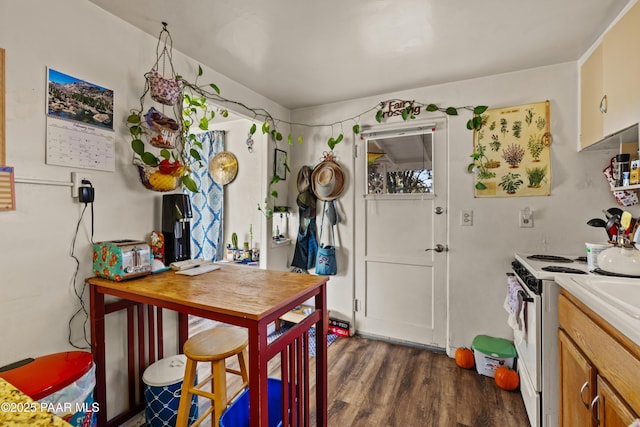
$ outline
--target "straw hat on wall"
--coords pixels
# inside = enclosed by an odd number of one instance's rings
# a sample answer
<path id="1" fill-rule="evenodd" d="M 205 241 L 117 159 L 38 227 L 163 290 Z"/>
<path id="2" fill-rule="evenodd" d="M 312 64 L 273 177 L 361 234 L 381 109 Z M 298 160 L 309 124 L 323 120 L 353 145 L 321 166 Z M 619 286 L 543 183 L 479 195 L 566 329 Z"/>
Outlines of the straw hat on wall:
<path id="1" fill-rule="evenodd" d="M 319 200 L 328 201 L 334 200 L 340 196 L 344 190 L 345 178 L 342 168 L 335 162 L 331 160 L 324 160 L 315 167 L 311 176 L 311 184 L 313 192 Z"/>

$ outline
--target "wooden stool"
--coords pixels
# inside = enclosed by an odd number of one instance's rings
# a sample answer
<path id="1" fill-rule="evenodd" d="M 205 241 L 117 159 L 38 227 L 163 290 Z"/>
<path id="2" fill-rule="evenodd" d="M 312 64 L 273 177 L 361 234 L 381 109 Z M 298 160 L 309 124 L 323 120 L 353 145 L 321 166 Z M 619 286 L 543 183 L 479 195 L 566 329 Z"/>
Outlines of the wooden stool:
<path id="1" fill-rule="evenodd" d="M 246 329 L 234 327 L 219 326 L 199 333 L 188 339 L 184 345 L 183 352 L 187 359 L 177 418 L 176 427 L 187 427 L 191 402 L 193 394 L 203 396 L 211 399 L 211 407 L 194 422 L 193 426 L 199 425 L 208 415 L 213 414 L 212 427 L 218 427 L 220 417 L 231 401 L 248 386 L 248 374 L 247 357 L 248 335 Z M 226 376 L 227 372 L 241 376 L 242 384 L 240 388 L 231 398 L 227 398 Z M 194 387 L 198 362 L 211 362 L 211 374 Z M 226 359 L 234 355 L 238 357 L 240 370 L 226 368 Z M 211 384 L 211 392 L 200 390 L 209 380 Z"/>

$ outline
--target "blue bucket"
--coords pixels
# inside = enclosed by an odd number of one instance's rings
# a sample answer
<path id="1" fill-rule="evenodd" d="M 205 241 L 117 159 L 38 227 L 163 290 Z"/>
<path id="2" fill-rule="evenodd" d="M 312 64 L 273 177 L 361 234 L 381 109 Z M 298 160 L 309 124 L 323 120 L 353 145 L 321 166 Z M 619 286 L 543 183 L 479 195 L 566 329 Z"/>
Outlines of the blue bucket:
<path id="1" fill-rule="evenodd" d="M 152 427 L 162 427 L 175 425 L 177 416 L 187 357 L 181 354 L 162 359 L 152 364 L 145 370 L 143 375 L 146 425 Z M 189 424 L 193 423 L 198 417 L 198 409 L 197 396 L 193 395 L 191 403 L 189 418 Z"/>
<path id="2" fill-rule="evenodd" d="M 240 395 L 227 409 L 220 418 L 219 427 L 248 427 L 250 422 L 249 415 L 249 389 L 245 389 Z M 268 378 L 268 405 L 269 427 L 282 427 L 282 399 L 281 380 L 272 378 Z"/>

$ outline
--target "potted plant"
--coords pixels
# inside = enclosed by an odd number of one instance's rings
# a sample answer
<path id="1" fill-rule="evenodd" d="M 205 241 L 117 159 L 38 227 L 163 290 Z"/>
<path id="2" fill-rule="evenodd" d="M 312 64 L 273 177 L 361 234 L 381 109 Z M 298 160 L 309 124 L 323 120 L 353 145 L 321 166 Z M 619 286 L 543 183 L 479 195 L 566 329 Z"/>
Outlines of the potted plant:
<path id="1" fill-rule="evenodd" d="M 517 190 L 523 182 L 520 178 L 520 174 L 508 172 L 507 174 L 502 177 L 500 183 L 498 184 L 502 189 L 504 191 L 508 194 L 515 194 Z"/>
<path id="2" fill-rule="evenodd" d="M 543 167 L 535 167 L 530 169 L 526 167 L 527 178 L 528 176 L 529 183 L 528 187 L 533 188 L 540 188 L 542 181 L 546 179 L 547 167 L 546 165 Z"/>
<path id="3" fill-rule="evenodd" d="M 513 143 L 505 148 L 502 156 L 504 160 L 508 163 L 510 168 L 517 168 L 521 162 L 525 154 L 525 150 L 518 144 Z"/>
<path id="4" fill-rule="evenodd" d="M 474 187 L 478 190 L 485 190 L 487 187 L 484 181 L 488 179 L 495 178 L 496 173 L 489 169 L 495 168 L 495 161 L 489 159 L 486 155 L 486 147 L 478 142 L 475 152 L 471 154 L 473 161 L 469 164 L 467 168 L 469 172 L 477 172 L 477 181 Z"/>
<path id="5" fill-rule="evenodd" d="M 544 143 L 543 143 L 541 135 L 530 135 L 528 142 L 528 149 L 532 157 L 534 162 L 539 162 L 539 159 L 544 147 Z"/>

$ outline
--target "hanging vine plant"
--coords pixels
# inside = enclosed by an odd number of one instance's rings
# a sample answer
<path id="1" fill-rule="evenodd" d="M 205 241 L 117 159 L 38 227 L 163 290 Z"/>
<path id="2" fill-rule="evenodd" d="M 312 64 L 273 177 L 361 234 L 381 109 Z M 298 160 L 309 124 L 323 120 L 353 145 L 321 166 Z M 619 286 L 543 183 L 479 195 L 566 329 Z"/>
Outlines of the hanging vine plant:
<path id="1" fill-rule="evenodd" d="M 175 123 L 171 122 L 172 118 L 160 111 L 144 112 L 144 99 L 150 88 L 150 79 L 152 72 L 145 74 L 146 82 L 139 109 L 133 109 L 127 119 L 127 123 L 131 136 L 131 146 L 134 153 L 134 163 L 140 167 L 157 168 L 157 172 L 165 171 L 164 175 L 172 176 L 192 192 L 198 192 L 197 184 L 190 176 L 193 169 L 206 166 L 201 154 L 202 146 L 197 139 L 197 133 L 207 131 L 210 123 L 215 117 L 217 111 L 224 117 L 228 116 L 229 109 L 245 113 L 254 120 L 262 123 L 261 128 L 262 135 L 269 135 L 271 141 L 276 145 L 285 141 L 285 137 L 281 130 L 284 126 L 290 130 L 286 137 L 286 141 L 290 146 L 296 141 L 303 144 L 303 135 L 293 136 L 293 128 L 331 128 L 331 134 L 326 143 L 331 151 L 344 140 L 343 126 L 351 123 L 351 129 L 354 134 L 361 134 L 360 120 L 371 113 L 379 124 L 388 118 L 398 116 L 405 120 L 413 120 L 422 111 L 443 113 L 449 116 L 458 116 L 461 111 L 469 111 L 472 115 L 465 126 L 470 130 L 479 130 L 483 125 L 481 115 L 487 110 L 487 106 L 441 107 L 433 103 L 423 103 L 410 100 L 391 99 L 379 103 L 365 111 L 352 117 L 325 124 L 294 123 L 274 117 L 267 110 L 248 106 L 241 102 L 223 97 L 219 88 L 213 83 L 199 84 L 198 80 L 204 74 L 200 65 L 196 78 L 191 82 L 175 72 L 172 76 L 180 88 L 179 102 L 172 106 Z M 272 186 L 281 180 L 275 173 L 270 181 L 269 194 L 262 206 L 258 205 L 258 209 L 268 216 L 272 216 L 278 193 Z M 167 24 L 163 22 L 163 28 L 158 39 L 158 47 L 164 39 L 164 51 L 171 60 L 171 37 L 167 28 Z M 148 124 L 163 126 L 167 125 L 172 134 L 162 135 L 162 140 L 153 142 Z M 258 127 L 254 122 L 249 129 L 249 138 L 258 131 Z M 158 153 L 147 150 L 147 143 L 161 149 Z M 338 135 L 334 134 L 334 127 L 341 129 Z M 167 191 L 173 188 L 167 188 L 159 191 Z M 290 172 L 288 163 L 285 168 Z M 269 197 L 274 200 L 270 204 Z"/>

